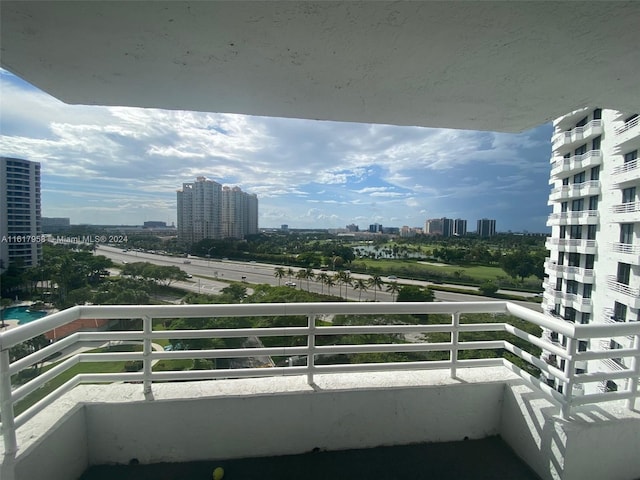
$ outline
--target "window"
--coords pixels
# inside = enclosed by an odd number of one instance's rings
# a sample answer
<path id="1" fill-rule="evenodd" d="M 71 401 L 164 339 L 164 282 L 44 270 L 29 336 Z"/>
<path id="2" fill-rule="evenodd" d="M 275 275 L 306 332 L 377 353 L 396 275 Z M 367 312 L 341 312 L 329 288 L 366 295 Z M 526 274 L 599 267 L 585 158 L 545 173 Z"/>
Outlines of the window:
<path id="1" fill-rule="evenodd" d="M 634 187 L 629 187 L 631 188 L 627 188 L 623 189 L 622 194 L 622 203 L 633 203 L 635 200 L 636 192 L 636 188 Z"/>
<path id="2" fill-rule="evenodd" d="M 578 343 L 578 350 L 579 352 L 583 352 L 587 351 L 588 347 L 588 341 L 586 341 L 580 340 Z"/>
<path id="3" fill-rule="evenodd" d="M 578 294 L 578 282 L 574 280 L 568 280 L 567 282 L 566 293 L 571 294 Z"/>
<path id="4" fill-rule="evenodd" d="M 597 225 L 588 225 L 587 228 L 587 239 L 590 240 L 594 240 L 596 239 Z"/>
<path id="5" fill-rule="evenodd" d="M 596 108 L 593 113 L 593 118 L 594 120 L 598 120 L 602 119 L 602 109 L 600 108 Z"/>
<path id="6" fill-rule="evenodd" d="M 625 154 L 624 157 L 624 161 L 625 163 L 630 162 L 637 159 L 638 157 L 638 149 L 634 150 Z"/>
<path id="7" fill-rule="evenodd" d="M 569 185 L 569 177 L 566 177 L 562 179 L 562 185 L 565 186 Z"/>
<path id="8" fill-rule="evenodd" d="M 579 267 L 580 265 L 580 253 L 570 252 L 568 256 L 568 265 L 570 266 Z"/>
<path id="9" fill-rule="evenodd" d="M 625 244 L 632 244 L 633 240 L 634 224 L 631 223 L 627 224 L 620 224 L 620 243 Z"/>
<path id="10" fill-rule="evenodd" d="M 634 114 L 630 116 L 624 120 L 624 123 L 630 122 L 632 120 L 638 117 L 638 114 Z"/>
<path id="11" fill-rule="evenodd" d="M 583 144 L 574 151 L 574 154 L 577 155 L 581 155 L 587 152 L 587 144 Z"/>
<path id="12" fill-rule="evenodd" d="M 592 141 L 592 150 L 599 150 L 601 147 L 601 136 L 596 136 Z"/>
<path id="13" fill-rule="evenodd" d="M 574 175 L 573 180 L 573 184 L 580 184 L 584 182 L 585 180 L 585 171 L 583 171 L 579 173 Z"/>
<path id="14" fill-rule="evenodd" d="M 576 315 L 576 311 L 574 308 L 568 307 L 565 310 L 564 315 L 564 319 L 568 321 L 575 322 Z M 563 337 L 563 346 L 566 346 L 566 337 Z"/>
<path id="15" fill-rule="evenodd" d="M 612 319 L 617 322 L 625 322 L 627 317 L 627 305 L 618 302 L 614 302 L 614 306 Z"/>
<path id="16" fill-rule="evenodd" d="M 629 285 L 631 268 L 630 264 L 619 262 L 617 272 L 617 282 L 627 285 Z"/>
<path id="17" fill-rule="evenodd" d="M 582 313 L 581 323 L 583 324 L 587 324 L 590 322 L 591 314 L 589 313 Z"/>
<path id="18" fill-rule="evenodd" d="M 589 197 L 589 210 L 597 210 L 598 208 L 598 196 L 593 196 Z"/>
<path id="19" fill-rule="evenodd" d="M 586 254 L 585 257 L 585 269 L 593 269 L 594 267 L 595 254 Z"/>
<path id="20" fill-rule="evenodd" d="M 586 125 L 588 121 L 588 116 L 587 116 L 582 119 L 576 124 L 576 127 L 580 127 Z"/>
<path id="21" fill-rule="evenodd" d="M 570 228 L 570 238 L 577 239 L 581 239 L 582 237 L 582 226 L 580 225 L 571 225 Z"/>
<path id="22" fill-rule="evenodd" d="M 556 285 L 555 289 L 556 291 L 560 291 L 562 290 L 563 280 L 562 278 L 557 278 L 556 281 Z"/>
<path id="23" fill-rule="evenodd" d="M 565 225 L 561 225 L 563 226 L 560 226 L 560 238 L 566 238 L 567 229 Z"/>
<path id="24" fill-rule="evenodd" d="M 559 252 L 558 255 L 558 265 L 563 265 L 564 263 L 564 256 L 565 256 L 564 252 Z"/>
<path id="25" fill-rule="evenodd" d="M 561 205 L 561 212 L 567 212 L 568 210 L 568 202 L 562 202 Z"/>
<path id="26" fill-rule="evenodd" d="M 584 206 L 584 199 L 580 198 L 582 199 L 577 199 L 572 201 L 571 210 L 574 211 L 582 211 Z"/>
<path id="27" fill-rule="evenodd" d="M 583 298 L 587 298 L 588 299 L 592 297 L 592 291 L 593 285 L 591 284 L 584 284 L 583 287 Z"/>
<path id="28" fill-rule="evenodd" d="M 596 181 L 599 180 L 600 166 L 596 166 L 592 168 L 591 167 L 590 178 L 592 181 Z"/>

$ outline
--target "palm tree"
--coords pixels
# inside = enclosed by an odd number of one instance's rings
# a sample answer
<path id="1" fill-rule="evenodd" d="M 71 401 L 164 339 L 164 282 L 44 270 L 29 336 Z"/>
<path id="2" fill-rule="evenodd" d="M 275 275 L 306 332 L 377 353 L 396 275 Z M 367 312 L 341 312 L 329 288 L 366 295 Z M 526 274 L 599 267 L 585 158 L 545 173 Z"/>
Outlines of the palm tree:
<path id="1" fill-rule="evenodd" d="M 327 280 L 329 277 L 329 275 L 324 272 L 323 272 L 317 276 L 317 280 L 321 283 L 322 287 L 321 288 L 321 294 L 323 294 L 324 286 L 327 282 Z"/>
<path id="2" fill-rule="evenodd" d="M 292 277 L 295 273 L 295 271 L 293 269 L 289 267 L 286 272 L 289 278 L 289 281 L 291 281 Z"/>
<path id="3" fill-rule="evenodd" d="M 391 293 L 392 295 L 392 301 L 395 301 L 396 296 L 399 291 L 400 291 L 400 287 L 397 282 L 393 281 L 395 282 L 390 282 L 387 286 L 386 291 Z"/>
<path id="4" fill-rule="evenodd" d="M 301 269 L 297 271 L 296 275 L 295 275 L 298 280 L 303 280 L 307 279 L 308 271 L 305 269 Z"/>
<path id="5" fill-rule="evenodd" d="M 382 279 L 380 275 L 372 275 L 370 279 L 368 281 L 368 285 L 374 289 L 374 301 L 376 301 L 377 291 L 377 290 L 381 290 L 383 283 Z"/>
<path id="6" fill-rule="evenodd" d="M 281 280 L 286 274 L 284 268 L 280 267 L 276 267 L 274 272 L 274 276 L 278 278 L 278 284 L 280 287 L 281 281 Z"/>
<path id="7" fill-rule="evenodd" d="M 307 289 L 308 293 L 310 291 L 309 284 L 309 280 L 311 280 L 315 278 L 315 273 L 314 273 L 312 268 L 307 268 L 306 271 Z"/>
<path id="8" fill-rule="evenodd" d="M 328 295 L 331 295 L 331 287 L 334 286 L 335 286 L 335 282 L 332 276 L 327 275 L 326 279 L 324 283 L 327 285 L 328 289 Z"/>
<path id="9" fill-rule="evenodd" d="M 362 292 L 367 290 L 368 289 L 367 284 L 367 282 L 362 279 L 357 279 L 353 285 L 354 290 L 359 290 L 359 299 L 357 300 L 361 301 L 361 298 Z"/>

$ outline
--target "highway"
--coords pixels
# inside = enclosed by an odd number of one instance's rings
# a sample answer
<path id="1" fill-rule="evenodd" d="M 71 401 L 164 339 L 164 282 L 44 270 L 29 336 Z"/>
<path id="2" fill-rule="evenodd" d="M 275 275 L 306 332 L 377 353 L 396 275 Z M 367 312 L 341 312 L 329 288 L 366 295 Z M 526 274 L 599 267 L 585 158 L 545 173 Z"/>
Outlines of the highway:
<path id="1" fill-rule="evenodd" d="M 216 294 L 231 281 L 245 281 L 249 289 L 251 284 L 285 285 L 289 281 L 295 282 L 298 288 L 318 293 L 330 293 L 337 296 L 340 291 L 342 297 L 354 301 L 393 301 L 392 295 L 385 291 L 386 285 L 376 292 L 371 289 L 361 292 L 350 286 L 341 286 L 337 284 L 330 289 L 315 280 L 306 281 L 286 276 L 279 280 L 275 275 L 275 269 L 279 266 L 255 262 L 245 262 L 215 259 L 205 259 L 197 257 L 182 258 L 136 251 L 124 251 L 118 248 L 100 245 L 94 253 L 110 258 L 117 264 L 140 262 L 148 262 L 160 265 L 169 265 L 178 266 L 193 277 L 187 281 L 174 283 L 178 287 L 194 292 Z M 464 294 L 438 291 L 434 290 L 436 300 L 450 302 L 495 301 L 495 298 Z M 408 284 L 423 286 L 431 286 L 430 282 L 403 279 L 399 278 L 395 280 L 401 285 Z M 514 301 L 519 304 L 535 311 L 541 311 L 541 304 L 523 301 Z M 370 275 L 351 273 L 353 279 L 369 279 Z M 316 276 L 322 273 L 319 269 L 313 269 Z M 329 270 L 325 273 L 332 276 L 337 272 Z M 298 267 L 291 267 L 294 272 L 298 271 Z M 390 282 L 386 277 L 382 277 L 384 282 Z M 452 287 L 461 288 L 460 286 L 452 285 Z M 290 267 L 284 267 L 286 271 Z"/>

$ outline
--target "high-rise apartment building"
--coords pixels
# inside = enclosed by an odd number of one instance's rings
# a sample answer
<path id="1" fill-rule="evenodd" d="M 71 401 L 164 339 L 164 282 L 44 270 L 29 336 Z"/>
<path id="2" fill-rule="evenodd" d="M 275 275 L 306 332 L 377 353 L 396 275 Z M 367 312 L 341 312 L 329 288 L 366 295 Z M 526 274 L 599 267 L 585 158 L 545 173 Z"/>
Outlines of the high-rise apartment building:
<path id="1" fill-rule="evenodd" d="M 460 220 L 455 220 L 445 217 L 440 218 L 426 220 L 424 232 L 428 235 L 441 235 L 444 237 L 450 237 L 454 235 L 456 231 L 456 222 L 460 221 L 464 223 L 465 233 L 466 231 L 466 221 Z"/>
<path id="2" fill-rule="evenodd" d="M 465 236 L 467 233 L 467 220 L 461 219 L 455 219 L 453 223 L 453 235 L 458 236 Z"/>
<path id="3" fill-rule="evenodd" d="M 204 177 L 198 177 L 194 183 L 184 183 L 182 189 L 177 191 L 177 202 L 178 238 L 180 242 L 189 244 L 198 242 L 206 238 L 214 239 L 231 238 L 242 238 L 246 235 L 258 233 L 258 200 L 256 195 L 243 192 L 239 187 L 224 187 L 220 184 Z"/>
<path id="4" fill-rule="evenodd" d="M 0 157 L 0 272 L 5 270 L 11 262 L 25 267 L 36 266 L 42 257 L 41 230 L 41 202 L 40 163 L 14 158 Z"/>
<path id="5" fill-rule="evenodd" d="M 552 228 L 552 234 L 547 243 L 549 254 L 545 264 L 546 279 L 543 308 L 546 313 L 570 322 L 593 323 L 631 322 L 640 320 L 640 166 L 637 161 L 640 147 L 640 128 L 638 114 L 592 108 L 579 110 L 555 120 L 552 147 L 549 205 L 554 208 L 546 224 Z M 622 358 L 611 360 L 592 360 L 578 363 L 574 366 L 581 372 L 602 372 L 614 374 L 631 366 L 629 360 Z M 599 341 L 582 341 L 576 346 L 579 351 L 593 351 L 632 348 L 629 337 L 617 337 Z M 624 386 L 613 379 L 583 384 L 586 393 L 612 391 Z M 545 331 L 544 335 L 552 341 L 565 346 L 566 340 L 556 332 Z M 563 361 L 546 352 L 542 354 L 548 363 L 564 368 Z"/>
<path id="6" fill-rule="evenodd" d="M 496 235 L 496 220 L 483 218 L 477 221 L 477 229 L 476 231 L 478 236 L 483 237 L 490 237 Z"/>

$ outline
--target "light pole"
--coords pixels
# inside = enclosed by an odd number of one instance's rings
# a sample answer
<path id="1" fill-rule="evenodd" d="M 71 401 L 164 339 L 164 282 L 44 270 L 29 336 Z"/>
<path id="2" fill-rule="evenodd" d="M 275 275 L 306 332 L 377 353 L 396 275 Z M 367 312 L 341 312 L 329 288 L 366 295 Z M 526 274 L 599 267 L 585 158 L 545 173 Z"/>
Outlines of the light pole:
<path id="1" fill-rule="evenodd" d="M 212 250 L 216 247 L 212 247 L 208 249 L 206 257 L 208 258 L 208 268 L 210 265 L 210 254 L 211 250 Z"/>

